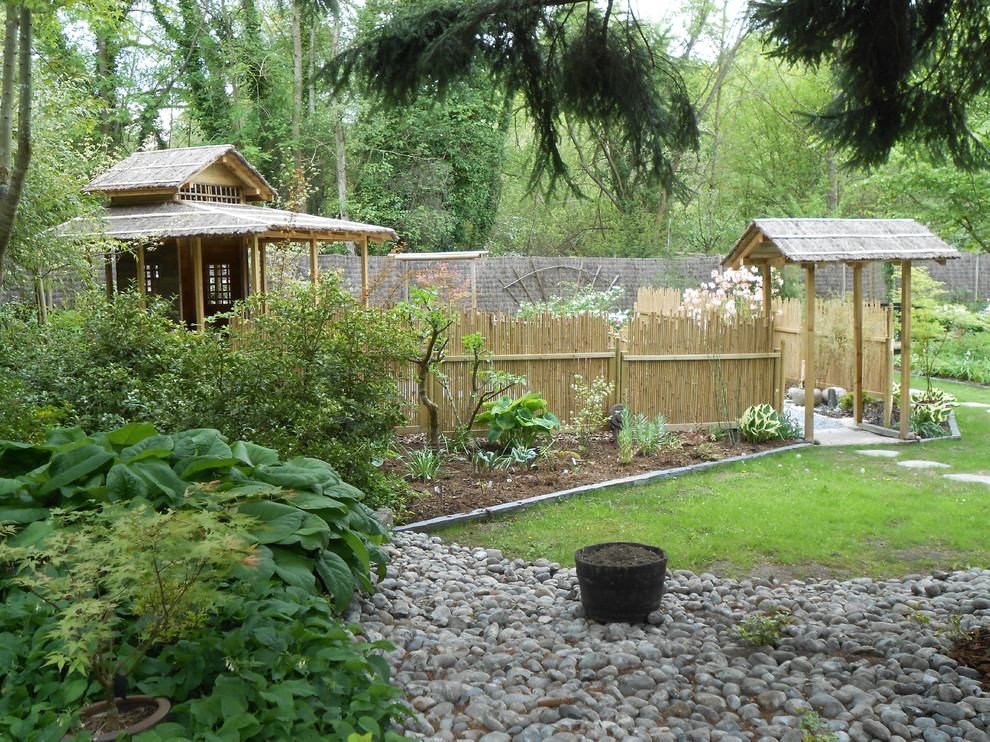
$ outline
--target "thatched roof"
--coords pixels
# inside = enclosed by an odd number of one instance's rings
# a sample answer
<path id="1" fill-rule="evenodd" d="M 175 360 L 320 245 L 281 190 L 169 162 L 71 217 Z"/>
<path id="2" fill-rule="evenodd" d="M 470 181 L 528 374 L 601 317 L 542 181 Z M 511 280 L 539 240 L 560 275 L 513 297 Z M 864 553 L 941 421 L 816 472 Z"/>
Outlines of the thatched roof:
<path id="1" fill-rule="evenodd" d="M 755 220 L 722 262 L 723 266 L 737 267 L 743 264 L 774 263 L 838 263 L 913 260 L 943 260 L 959 258 L 960 254 L 924 226 L 911 219 L 845 219 L 811 218 L 804 219 L 769 218 Z"/>
<path id="2" fill-rule="evenodd" d="M 398 241 L 398 235 L 390 228 L 250 205 L 201 202 L 170 201 L 157 203 L 123 206 L 109 206 L 90 216 L 76 218 L 55 228 L 64 236 L 104 236 L 124 240 L 248 235 L 255 234 L 276 237 L 306 238 L 312 236 L 326 240 L 354 240 L 366 236 L 374 242 Z"/>
<path id="3" fill-rule="evenodd" d="M 83 192 L 111 195 L 122 195 L 131 191 L 166 190 L 177 190 L 199 173 L 220 160 L 258 187 L 260 200 L 271 201 L 277 194 L 261 174 L 230 144 L 215 145 L 137 152 L 115 165 L 84 187 Z"/>

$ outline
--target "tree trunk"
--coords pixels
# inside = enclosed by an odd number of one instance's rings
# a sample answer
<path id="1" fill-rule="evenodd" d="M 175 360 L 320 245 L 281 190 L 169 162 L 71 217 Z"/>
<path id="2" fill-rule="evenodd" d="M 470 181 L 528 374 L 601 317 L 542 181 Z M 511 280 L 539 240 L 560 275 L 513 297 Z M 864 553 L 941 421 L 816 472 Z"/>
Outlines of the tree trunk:
<path id="1" fill-rule="evenodd" d="M 3 105 L 3 100 L 9 98 L 8 107 L 13 108 L 13 54 L 8 58 L 8 51 L 16 53 L 18 72 L 18 130 L 16 156 L 12 155 L 13 125 L 10 115 L 0 126 L 6 125 L 6 130 L 0 130 L 0 149 L 6 145 L 5 151 L 0 151 L 0 166 L 4 166 L 0 183 L 0 284 L 3 278 L 3 267 L 31 155 L 32 40 L 33 24 L 32 11 L 27 7 L 23 7 L 13 0 L 8 0 L 6 7 L 7 18 L 19 15 L 19 21 L 14 25 L 7 23 L 2 67 L 4 76 L 0 97 L 0 110 Z M 15 31 L 18 35 L 17 42 L 13 43 L 10 38 Z"/>
<path id="2" fill-rule="evenodd" d="M 827 148 L 827 155 L 829 186 L 829 190 L 827 196 L 827 211 L 831 214 L 838 208 L 840 195 L 839 192 L 839 183 L 837 163 L 837 153 L 833 147 Z"/>
<path id="3" fill-rule="evenodd" d="M 347 203 L 346 147 L 342 108 L 335 96 L 331 101 L 331 107 L 335 122 L 334 130 L 335 144 L 336 174 L 338 201 L 338 212 L 339 218 L 346 220 L 350 218 L 348 214 Z M 332 32 L 332 53 L 335 57 L 340 51 L 341 18 L 339 13 L 334 16 Z M 348 255 L 355 255 L 355 243 L 351 241 L 345 243 Z"/>
<path id="4" fill-rule="evenodd" d="M 303 57 L 300 0 L 293 0 L 291 5 L 292 21 L 293 65 L 293 108 L 291 118 L 291 131 L 294 169 L 301 174 L 303 164 L 301 150 L 301 125 L 303 105 Z"/>

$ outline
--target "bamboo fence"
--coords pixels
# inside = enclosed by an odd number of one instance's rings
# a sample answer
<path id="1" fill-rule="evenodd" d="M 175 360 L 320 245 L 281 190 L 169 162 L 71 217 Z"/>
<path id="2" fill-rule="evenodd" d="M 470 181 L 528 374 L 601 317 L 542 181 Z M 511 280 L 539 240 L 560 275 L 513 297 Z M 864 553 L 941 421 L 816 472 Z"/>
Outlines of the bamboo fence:
<path id="1" fill-rule="evenodd" d="M 436 377 L 430 377 L 429 394 L 440 407 L 441 429 L 450 431 L 459 425 L 454 406 L 463 414 L 470 404 L 472 356 L 464 352 L 460 337 L 478 331 L 485 337 L 492 368 L 527 377 L 526 382 L 511 389 L 510 396 L 539 391 L 548 402 L 548 408 L 568 427 L 577 409 L 577 399 L 572 387 L 578 374 L 588 384 L 601 377 L 613 384 L 613 392 L 601 410 L 604 416 L 608 405 L 620 402 L 651 417 L 664 415 L 672 427 L 734 423 L 749 404 L 763 403 L 780 404 L 782 392 L 779 357 L 772 347 L 772 324 L 760 318 L 732 323 L 716 315 L 703 316 L 646 314 L 636 316 L 620 334 L 606 318 L 588 315 L 566 318 L 547 315 L 526 319 L 515 316 L 463 312 L 449 330 L 451 341 L 443 368 L 447 391 Z M 426 410 L 418 404 L 416 383 L 411 370 L 400 374 L 400 386 L 411 408 L 420 410 L 400 432 L 425 432 L 427 424 Z"/>
<path id="2" fill-rule="evenodd" d="M 849 300 L 819 298 L 816 302 L 816 387 L 841 386 L 851 391 L 853 385 L 855 350 L 852 344 L 853 322 L 853 305 Z M 863 308 L 863 389 L 873 395 L 884 396 L 890 382 L 891 364 L 893 347 L 889 308 L 881 306 L 878 302 L 866 302 Z M 803 324 L 803 305 L 799 299 L 774 300 L 775 322 L 775 344 L 783 349 L 783 372 L 787 382 L 796 382 L 804 377 L 802 330 Z"/>
<path id="3" fill-rule="evenodd" d="M 855 354 L 852 344 L 853 323 L 852 304 L 848 299 L 832 299 L 818 298 L 816 302 L 816 387 L 840 386 L 852 390 Z M 883 396 L 890 382 L 893 349 L 890 310 L 876 302 L 867 302 L 863 308 L 864 367 L 863 389 L 874 395 Z M 773 347 L 781 349 L 785 382 L 795 383 L 804 378 L 803 307 L 800 299 L 775 299 L 772 304 L 774 316 Z M 667 288 L 640 288 L 634 311 L 672 315 L 681 311 L 681 291 Z"/>

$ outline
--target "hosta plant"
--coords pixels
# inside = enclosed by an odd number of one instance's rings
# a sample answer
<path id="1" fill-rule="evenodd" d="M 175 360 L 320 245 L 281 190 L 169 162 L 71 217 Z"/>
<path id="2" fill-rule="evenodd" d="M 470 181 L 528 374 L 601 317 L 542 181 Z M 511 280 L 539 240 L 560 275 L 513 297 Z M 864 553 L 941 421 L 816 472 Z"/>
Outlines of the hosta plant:
<path id="1" fill-rule="evenodd" d="M 350 604 L 356 586 L 371 591 L 371 565 L 383 571 L 388 558 L 380 546 L 388 537 L 371 510 L 362 503 L 362 492 L 342 481 L 333 468 L 324 461 L 299 456 L 282 462 L 277 451 L 244 441 L 230 442 L 216 430 L 199 429 L 161 436 L 152 425 L 134 423 L 108 433 L 87 435 L 79 428 L 52 431 L 43 445 L 0 441 L 0 523 L 23 525 L 26 539 L 41 528 L 55 507 L 67 512 L 99 509 L 108 503 L 123 502 L 146 503 L 159 512 L 190 507 L 186 492 L 208 485 L 216 494 L 224 496 L 239 513 L 258 521 L 249 538 L 258 545 L 258 573 L 264 580 L 272 577 L 310 592 L 328 592 L 340 611 Z"/>
<path id="2" fill-rule="evenodd" d="M 760 404 L 751 406 L 745 410 L 739 421 L 739 429 L 742 436 L 747 441 L 757 443 L 779 438 L 781 425 L 780 418 L 772 406 L 768 404 Z"/>
<path id="3" fill-rule="evenodd" d="M 529 393 L 515 400 L 507 396 L 484 404 L 485 411 L 476 418 L 477 423 L 489 425 L 489 443 L 500 443 L 505 451 L 520 446 L 526 449 L 535 448 L 538 440 L 542 438 L 551 439 L 554 431 L 561 430 L 561 421 L 546 409 L 546 400 L 538 393 Z"/>

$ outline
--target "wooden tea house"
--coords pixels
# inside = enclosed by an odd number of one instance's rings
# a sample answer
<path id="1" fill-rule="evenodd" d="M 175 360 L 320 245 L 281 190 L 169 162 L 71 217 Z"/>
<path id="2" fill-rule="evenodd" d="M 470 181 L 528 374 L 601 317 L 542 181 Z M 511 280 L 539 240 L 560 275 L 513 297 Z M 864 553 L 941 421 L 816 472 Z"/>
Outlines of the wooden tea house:
<path id="1" fill-rule="evenodd" d="M 388 228 L 260 206 L 278 195 L 264 177 L 231 145 L 225 144 L 134 153 L 91 182 L 83 191 L 108 198 L 108 202 L 100 212 L 65 223 L 58 228 L 64 236 L 91 237 L 102 236 L 129 243 L 132 249 L 111 251 L 106 262 L 107 292 L 135 287 L 141 293 L 172 298 L 176 320 L 203 327 L 205 317 L 230 310 L 234 302 L 268 289 L 266 245 L 287 240 L 308 243 L 312 280 L 318 280 L 318 242 L 351 241 L 361 247 L 364 289 L 367 293 L 367 242 L 398 241 L 396 233 Z"/>

